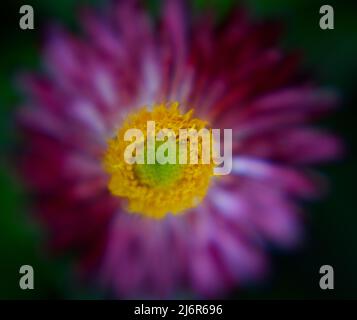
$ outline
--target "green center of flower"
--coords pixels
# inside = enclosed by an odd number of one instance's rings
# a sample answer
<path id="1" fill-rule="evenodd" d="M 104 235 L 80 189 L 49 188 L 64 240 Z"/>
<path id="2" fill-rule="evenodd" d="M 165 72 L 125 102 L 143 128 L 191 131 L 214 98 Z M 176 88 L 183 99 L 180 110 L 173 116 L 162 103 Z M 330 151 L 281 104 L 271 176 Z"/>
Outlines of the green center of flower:
<path id="1" fill-rule="evenodd" d="M 135 173 L 140 182 L 149 186 L 156 187 L 168 187 L 175 183 L 182 175 L 182 165 L 178 164 L 178 152 L 176 152 L 176 164 L 172 164 L 168 163 L 162 164 L 158 163 L 156 158 L 154 164 L 136 164 L 135 169 Z M 155 151 L 151 151 L 156 154 L 157 148 L 164 142 L 155 142 Z M 147 159 L 147 153 L 146 148 L 144 152 L 145 159 Z M 178 148 L 175 149 L 178 150 Z"/>

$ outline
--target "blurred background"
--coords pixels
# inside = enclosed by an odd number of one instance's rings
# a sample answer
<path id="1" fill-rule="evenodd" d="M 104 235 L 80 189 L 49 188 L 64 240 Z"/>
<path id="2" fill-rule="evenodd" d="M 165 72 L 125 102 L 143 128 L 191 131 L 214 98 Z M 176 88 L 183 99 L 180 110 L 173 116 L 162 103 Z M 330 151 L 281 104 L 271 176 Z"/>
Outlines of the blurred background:
<path id="1" fill-rule="evenodd" d="M 324 201 L 306 205 L 307 217 L 307 237 L 305 246 L 297 251 L 288 253 L 272 253 L 274 272 L 269 279 L 257 286 L 233 292 L 228 298 L 237 299 L 272 299 L 311 298 L 326 299 L 357 298 L 357 210 L 356 202 L 357 160 L 355 151 L 357 132 L 356 120 L 357 96 L 356 84 L 357 80 L 357 1 L 281 0 L 246 0 L 246 4 L 257 17 L 281 19 L 287 26 L 281 44 L 287 48 L 300 49 L 304 54 L 304 66 L 324 86 L 337 88 L 343 99 L 340 111 L 334 114 L 320 124 L 341 135 L 348 149 L 344 160 L 318 168 L 329 178 L 331 186 L 329 194 Z M 65 259 L 49 259 L 41 244 L 41 230 L 30 218 L 29 201 L 8 158 L 16 142 L 17 137 L 11 118 L 16 107 L 22 99 L 14 85 L 14 77 L 19 70 L 35 70 L 40 67 L 40 54 L 41 40 L 46 23 L 53 20 L 65 25 L 72 30 L 77 30 L 76 13 L 82 4 L 100 6 L 103 1 L 97 0 L 2 0 L 0 6 L 0 26 L 1 48 L 0 71 L 0 257 L 0 299 L 42 299 L 46 298 L 65 299 L 89 299 L 102 298 L 99 293 L 76 282 Z M 191 0 L 198 11 L 209 5 L 215 9 L 218 18 L 223 18 L 237 0 Z M 19 287 L 19 267 L 25 264 L 31 264 L 35 271 L 35 290 L 22 291 Z M 319 267 L 325 264 L 333 265 L 335 273 L 335 290 L 320 290 L 319 285 Z M 335 29 L 323 31 L 319 27 L 319 8 L 325 4 L 333 5 L 335 13 Z M 18 25 L 20 16 L 19 9 L 24 4 L 32 4 L 35 14 L 35 30 L 21 30 Z M 158 1 L 148 0 L 148 6 L 154 15 L 157 9 Z"/>

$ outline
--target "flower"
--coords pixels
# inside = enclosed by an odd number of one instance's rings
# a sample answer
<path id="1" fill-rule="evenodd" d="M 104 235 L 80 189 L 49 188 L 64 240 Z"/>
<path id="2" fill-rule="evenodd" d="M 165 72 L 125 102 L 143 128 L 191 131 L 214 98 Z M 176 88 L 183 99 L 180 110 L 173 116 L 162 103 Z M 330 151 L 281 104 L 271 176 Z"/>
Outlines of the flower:
<path id="1" fill-rule="evenodd" d="M 193 15 L 182 0 L 164 0 L 159 21 L 154 21 L 138 1 L 115 1 L 106 16 L 98 16 L 87 9 L 81 15 L 85 36 L 78 38 L 59 28 L 52 29 L 45 48 L 46 73 L 39 75 L 27 75 L 22 83 L 29 96 L 27 105 L 19 110 L 20 127 L 25 141 L 22 159 L 22 171 L 33 193 L 40 220 L 47 231 L 54 252 L 71 253 L 83 274 L 98 283 L 118 297 L 171 297 L 187 290 L 200 297 L 219 296 L 237 285 L 246 284 L 263 276 L 268 269 L 267 244 L 287 249 L 299 243 L 303 230 L 298 201 L 315 197 L 319 192 L 319 184 L 308 165 L 336 157 L 340 151 L 340 144 L 334 136 L 311 126 L 311 122 L 337 105 L 334 93 L 317 87 L 298 73 L 298 60 L 295 54 L 283 53 L 276 44 L 280 29 L 276 24 L 252 22 L 245 10 L 236 9 L 224 23 L 215 23 L 210 14 Z M 132 121 L 139 123 L 155 118 L 163 126 L 180 119 L 188 129 L 195 123 L 203 128 L 208 123 L 211 128 L 231 128 L 233 132 L 233 157 L 231 174 L 217 178 L 201 167 L 189 173 L 178 167 L 128 167 L 124 170 L 115 167 L 121 144 L 114 139 Z"/>

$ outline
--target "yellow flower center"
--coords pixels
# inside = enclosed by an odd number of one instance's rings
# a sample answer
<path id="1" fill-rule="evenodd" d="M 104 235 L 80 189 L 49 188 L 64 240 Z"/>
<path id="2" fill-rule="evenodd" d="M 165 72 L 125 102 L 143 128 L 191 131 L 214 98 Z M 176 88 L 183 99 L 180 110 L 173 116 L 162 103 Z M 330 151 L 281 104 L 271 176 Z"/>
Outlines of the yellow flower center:
<path id="1" fill-rule="evenodd" d="M 214 173 L 214 163 L 212 159 L 212 151 L 210 151 L 210 163 L 203 161 L 202 154 L 203 139 L 196 140 L 198 162 L 193 164 L 190 160 L 192 156 L 192 142 L 189 138 L 185 137 L 187 149 L 187 164 L 179 161 L 179 146 L 182 140 L 179 133 L 181 129 L 194 130 L 198 131 L 206 128 L 208 122 L 192 117 L 192 110 L 184 114 L 180 113 L 178 103 L 172 103 L 167 105 L 162 104 L 154 106 L 150 112 L 146 107 L 128 116 L 114 138 L 108 140 L 108 148 L 104 157 L 104 168 L 110 174 L 109 189 L 112 194 L 127 200 L 127 208 L 129 212 L 137 213 L 154 218 L 162 218 L 169 213 L 176 214 L 198 205 L 204 197 L 209 187 L 210 181 Z M 157 154 L 158 150 L 167 140 L 159 141 L 155 140 L 154 148 L 148 149 L 148 139 L 151 134 L 148 129 L 148 121 L 155 123 L 155 133 L 163 129 L 171 129 L 175 134 L 175 162 L 161 164 L 155 159 L 154 163 L 149 163 L 148 158 L 153 156 L 153 153 Z M 124 156 L 127 148 L 134 143 L 125 138 L 125 133 L 130 129 L 140 129 L 145 139 L 139 142 L 143 148 L 143 156 L 145 160 L 143 164 L 134 163 L 130 165 Z M 211 149 L 214 143 L 210 143 Z"/>

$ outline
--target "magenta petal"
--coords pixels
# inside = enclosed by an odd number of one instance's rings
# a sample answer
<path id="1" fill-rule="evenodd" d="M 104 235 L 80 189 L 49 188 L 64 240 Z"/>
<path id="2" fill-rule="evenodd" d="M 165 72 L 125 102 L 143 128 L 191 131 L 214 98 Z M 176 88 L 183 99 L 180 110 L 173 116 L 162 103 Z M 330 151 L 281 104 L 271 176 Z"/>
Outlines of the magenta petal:
<path id="1" fill-rule="evenodd" d="M 316 183 L 307 177 L 304 173 L 292 168 L 276 165 L 265 161 L 247 157 L 235 157 L 233 160 L 233 174 L 250 177 L 250 178 L 270 184 L 282 190 L 292 193 L 296 195 L 310 197 L 316 194 L 317 189 L 316 187 Z"/>

